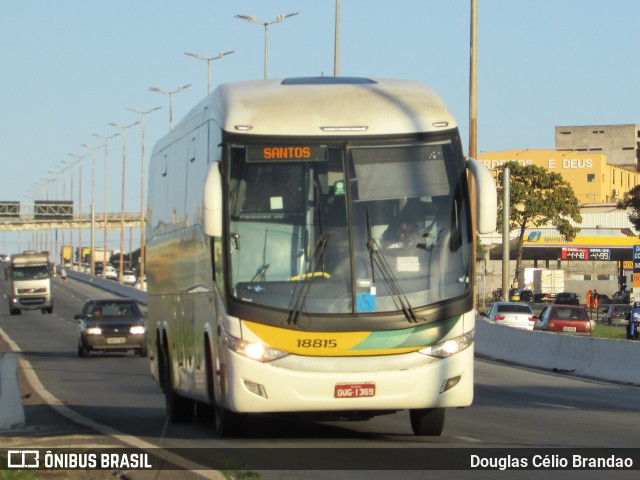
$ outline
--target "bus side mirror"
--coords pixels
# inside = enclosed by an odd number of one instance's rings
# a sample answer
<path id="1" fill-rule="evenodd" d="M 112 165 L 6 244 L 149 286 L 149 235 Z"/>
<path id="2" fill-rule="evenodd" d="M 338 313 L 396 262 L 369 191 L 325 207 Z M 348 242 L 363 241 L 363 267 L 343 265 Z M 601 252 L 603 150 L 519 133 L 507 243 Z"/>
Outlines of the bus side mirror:
<path id="1" fill-rule="evenodd" d="M 211 162 L 204 185 L 204 216 L 203 220 L 204 226 L 204 233 L 212 237 L 222 237 L 222 180 L 218 162 Z"/>
<path id="2" fill-rule="evenodd" d="M 467 167 L 475 181 L 476 191 L 477 225 L 477 229 L 478 233 L 483 234 L 494 232 L 496 229 L 497 215 L 497 192 L 495 183 L 493 177 L 487 168 L 480 162 L 474 159 L 469 158 L 467 161 Z"/>

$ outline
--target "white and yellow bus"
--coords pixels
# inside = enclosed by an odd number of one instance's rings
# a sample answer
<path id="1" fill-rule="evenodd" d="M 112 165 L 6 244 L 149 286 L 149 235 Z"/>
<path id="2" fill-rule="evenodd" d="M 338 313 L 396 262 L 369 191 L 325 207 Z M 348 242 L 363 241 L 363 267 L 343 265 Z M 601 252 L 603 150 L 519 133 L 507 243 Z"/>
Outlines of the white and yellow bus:
<path id="1" fill-rule="evenodd" d="M 294 412 L 357 420 L 408 409 L 416 435 L 441 435 L 446 408 L 470 406 L 473 397 L 474 287 L 474 236 L 470 206 L 477 204 L 477 230 L 483 233 L 496 228 L 496 189 L 488 170 L 478 162 L 464 158 L 456 122 L 440 98 L 420 82 L 338 77 L 319 77 L 222 84 L 155 146 L 151 160 L 146 228 L 146 269 L 148 276 L 148 322 L 152 373 L 165 392 L 168 417 L 175 422 L 214 418 L 219 435 L 237 435 L 251 420 L 251 413 Z M 468 172 L 475 180 L 477 196 L 470 202 Z"/>

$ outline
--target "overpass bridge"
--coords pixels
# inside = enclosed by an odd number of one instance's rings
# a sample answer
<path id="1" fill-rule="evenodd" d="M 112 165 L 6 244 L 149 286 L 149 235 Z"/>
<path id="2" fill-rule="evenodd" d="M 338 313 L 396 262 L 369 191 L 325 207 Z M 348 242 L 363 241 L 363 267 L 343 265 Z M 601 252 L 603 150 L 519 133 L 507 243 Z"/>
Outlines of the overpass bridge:
<path id="1" fill-rule="evenodd" d="M 74 205 L 72 201 L 63 201 L 45 200 L 36 202 L 32 205 L 27 205 L 16 202 L 0 202 L 0 232 L 18 231 L 52 230 L 102 229 L 106 228 L 109 230 L 120 229 L 123 223 L 125 228 L 133 228 L 141 226 L 143 218 L 140 212 L 124 212 L 111 213 L 97 212 L 89 206 Z"/>
<path id="2" fill-rule="evenodd" d="M 122 221 L 122 213 L 107 213 L 105 222 L 105 214 L 95 214 L 92 221 L 92 214 L 87 214 L 75 213 L 67 218 L 50 219 L 42 218 L 37 218 L 33 215 L 25 215 L 17 217 L 4 218 L 0 217 L 0 232 L 19 231 L 52 230 L 60 230 L 67 229 L 71 230 L 96 228 L 101 230 L 105 228 L 105 223 L 108 230 L 116 230 L 121 228 L 122 223 L 124 223 L 124 228 L 141 228 L 142 216 L 139 212 L 124 212 L 124 221 Z"/>

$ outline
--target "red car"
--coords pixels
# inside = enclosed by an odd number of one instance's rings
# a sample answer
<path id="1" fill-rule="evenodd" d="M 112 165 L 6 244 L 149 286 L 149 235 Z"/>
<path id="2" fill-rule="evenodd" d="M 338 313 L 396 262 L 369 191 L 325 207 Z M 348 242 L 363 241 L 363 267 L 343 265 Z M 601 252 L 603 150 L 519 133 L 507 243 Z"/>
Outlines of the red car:
<path id="1" fill-rule="evenodd" d="M 596 325 L 589 317 L 588 311 L 585 306 L 563 305 L 550 305 L 543 310 L 540 314 L 534 325 L 534 330 L 539 330 L 580 335 L 591 335 L 593 329 Z"/>

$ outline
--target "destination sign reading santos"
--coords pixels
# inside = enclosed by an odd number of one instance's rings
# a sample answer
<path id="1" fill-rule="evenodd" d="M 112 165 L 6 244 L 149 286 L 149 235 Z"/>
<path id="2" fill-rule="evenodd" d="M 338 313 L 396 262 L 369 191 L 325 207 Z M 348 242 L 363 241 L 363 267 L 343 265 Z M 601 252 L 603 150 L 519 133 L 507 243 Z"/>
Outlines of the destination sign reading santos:
<path id="1" fill-rule="evenodd" d="M 322 161 L 326 160 L 327 147 L 323 145 L 270 145 L 268 146 L 262 145 L 260 146 L 247 146 L 247 161 L 251 162 L 274 161 Z"/>

